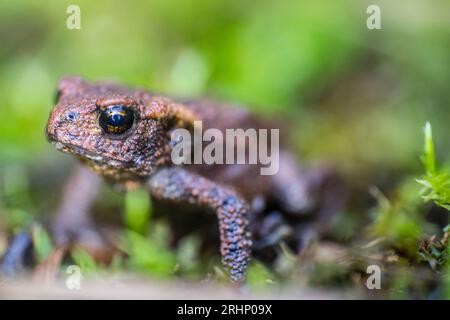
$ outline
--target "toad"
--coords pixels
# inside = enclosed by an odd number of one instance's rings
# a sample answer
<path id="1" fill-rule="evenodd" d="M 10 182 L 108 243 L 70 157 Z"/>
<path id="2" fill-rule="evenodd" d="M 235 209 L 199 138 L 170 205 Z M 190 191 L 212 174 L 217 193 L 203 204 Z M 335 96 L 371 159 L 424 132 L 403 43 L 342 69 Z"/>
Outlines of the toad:
<path id="1" fill-rule="evenodd" d="M 201 121 L 204 128 L 214 128 L 224 132 L 229 128 L 268 128 L 272 126 L 240 107 L 204 100 L 191 101 L 171 98 L 139 89 L 130 88 L 106 82 L 90 83 L 78 77 L 65 77 L 59 82 L 56 104 L 51 113 L 46 130 L 47 139 L 59 150 L 74 155 L 83 164 L 69 180 L 53 226 L 55 239 L 59 243 L 75 241 L 93 244 L 100 238 L 90 222 L 89 211 L 100 182 L 98 175 L 126 190 L 137 187 L 147 188 L 154 202 L 178 205 L 177 215 L 183 215 L 192 208 L 214 213 L 218 221 L 218 233 L 220 240 L 220 252 L 223 264 L 233 282 L 243 282 L 252 249 L 257 256 L 268 255 L 264 250 L 284 239 L 294 250 L 301 250 L 310 238 L 324 231 L 334 213 L 338 211 L 342 202 L 341 186 L 332 171 L 323 167 L 307 170 L 301 167 L 290 153 L 282 148 L 279 152 L 279 172 L 273 175 L 260 175 L 261 164 L 196 164 L 174 165 L 171 160 L 171 152 L 175 144 L 170 135 L 177 129 L 193 130 L 194 121 Z"/>

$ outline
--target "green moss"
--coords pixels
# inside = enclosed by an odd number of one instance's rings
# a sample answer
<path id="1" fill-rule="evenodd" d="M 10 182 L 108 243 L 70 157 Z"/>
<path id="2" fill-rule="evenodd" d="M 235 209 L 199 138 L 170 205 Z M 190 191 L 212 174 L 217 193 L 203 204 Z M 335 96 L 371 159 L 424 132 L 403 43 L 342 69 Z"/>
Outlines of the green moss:
<path id="1" fill-rule="evenodd" d="M 438 171 L 436 168 L 436 164 L 434 146 L 431 126 L 429 122 L 427 122 L 424 129 L 425 141 L 424 153 L 422 158 L 426 173 L 422 178 L 417 180 L 422 186 L 421 194 L 423 199 L 427 202 L 433 202 L 440 206 L 450 210 L 450 173 L 443 171 Z"/>

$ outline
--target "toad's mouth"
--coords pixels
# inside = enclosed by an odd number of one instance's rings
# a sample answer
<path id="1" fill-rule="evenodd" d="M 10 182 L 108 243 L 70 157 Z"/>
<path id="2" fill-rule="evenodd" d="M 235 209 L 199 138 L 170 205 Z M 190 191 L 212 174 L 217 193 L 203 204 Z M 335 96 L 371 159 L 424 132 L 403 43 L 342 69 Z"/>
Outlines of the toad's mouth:
<path id="1" fill-rule="evenodd" d="M 59 151 L 66 153 L 71 154 L 84 161 L 88 161 L 93 163 L 97 165 L 101 165 L 116 169 L 128 169 L 133 168 L 134 164 L 132 161 L 123 161 L 103 156 L 97 154 L 84 148 L 75 145 L 59 142 L 61 141 L 54 141 L 50 141 L 54 147 Z"/>

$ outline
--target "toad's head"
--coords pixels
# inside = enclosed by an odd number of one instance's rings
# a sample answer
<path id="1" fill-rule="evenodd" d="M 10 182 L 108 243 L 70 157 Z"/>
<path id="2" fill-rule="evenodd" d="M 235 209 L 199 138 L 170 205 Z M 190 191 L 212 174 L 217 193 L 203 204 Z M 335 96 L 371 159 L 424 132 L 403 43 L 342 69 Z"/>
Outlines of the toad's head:
<path id="1" fill-rule="evenodd" d="M 61 80 L 58 87 L 56 104 L 53 109 L 49 118 L 46 131 L 48 139 L 59 150 L 74 155 L 94 170 L 113 180 L 136 180 L 147 176 L 153 172 L 156 167 L 167 164 L 170 159 L 170 131 L 175 127 L 188 127 L 194 120 L 194 115 L 182 105 L 164 97 L 153 95 L 143 90 L 137 89 L 130 89 L 114 84 L 102 82 L 90 84 L 78 77 L 66 77 Z"/>

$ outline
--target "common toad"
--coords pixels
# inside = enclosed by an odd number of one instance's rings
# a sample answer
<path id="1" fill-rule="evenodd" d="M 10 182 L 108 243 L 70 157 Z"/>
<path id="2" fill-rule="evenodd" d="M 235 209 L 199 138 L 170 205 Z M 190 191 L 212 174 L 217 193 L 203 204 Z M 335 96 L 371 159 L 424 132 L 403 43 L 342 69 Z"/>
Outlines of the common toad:
<path id="1" fill-rule="evenodd" d="M 239 282 L 244 279 L 252 247 L 257 254 L 264 256 L 263 250 L 284 238 L 295 250 L 300 250 L 313 234 L 318 234 L 325 229 L 332 215 L 341 207 L 342 197 L 340 185 L 331 171 L 325 168 L 306 170 L 300 167 L 291 155 L 283 149 L 279 152 L 279 172 L 274 175 L 261 175 L 259 170 L 262 165 L 234 164 L 229 165 L 219 164 L 208 165 L 204 164 L 176 166 L 172 164 L 170 155 L 173 147 L 170 134 L 177 128 L 185 128 L 191 131 L 194 120 L 202 120 L 204 128 L 216 128 L 224 132 L 228 128 L 268 128 L 272 126 L 242 108 L 204 100 L 196 101 L 175 100 L 139 89 L 132 89 L 119 85 L 105 82 L 89 83 L 78 77 L 66 77 L 61 80 L 58 87 L 57 102 L 50 116 L 46 131 L 47 137 L 58 150 L 72 154 L 95 172 L 126 189 L 138 186 L 147 187 L 153 200 L 179 204 L 214 212 L 218 217 L 220 236 L 220 250 L 224 266 L 232 281 Z M 78 168 L 78 174 L 72 177 L 64 193 L 64 197 L 54 227 L 57 239 L 62 242 L 72 240 L 91 242 L 98 238 L 91 227 L 88 212 L 99 182 L 90 171 Z"/>

